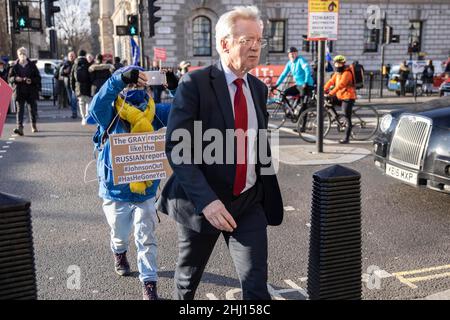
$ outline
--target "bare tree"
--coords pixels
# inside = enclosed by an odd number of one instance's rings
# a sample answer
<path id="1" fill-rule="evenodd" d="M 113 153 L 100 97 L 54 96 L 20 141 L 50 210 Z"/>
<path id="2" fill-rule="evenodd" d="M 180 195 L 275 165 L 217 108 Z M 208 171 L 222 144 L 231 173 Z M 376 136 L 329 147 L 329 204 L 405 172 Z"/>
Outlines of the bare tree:
<path id="1" fill-rule="evenodd" d="M 81 47 L 82 48 L 88 51 L 90 50 L 90 29 L 89 6 L 87 2 L 83 0 L 60 0 L 59 4 L 61 11 L 55 14 L 55 25 L 59 38 L 65 42 L 68 47 L 77 52 Z"/>

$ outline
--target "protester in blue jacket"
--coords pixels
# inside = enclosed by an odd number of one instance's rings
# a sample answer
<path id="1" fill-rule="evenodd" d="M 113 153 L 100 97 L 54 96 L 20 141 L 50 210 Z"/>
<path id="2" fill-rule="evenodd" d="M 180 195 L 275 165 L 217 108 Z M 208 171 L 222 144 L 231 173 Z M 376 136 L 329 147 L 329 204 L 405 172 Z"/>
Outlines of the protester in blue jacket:
<path id="1" fill-rule="evenodd" d="M 136 113 L 142 112 L 149 122 L 144 128 L 153 128 L 149 131 L 133 131 L 136 132 L 151 132 L 166 126 L 171 104 L 161 104 L 155 105 L 150 93 L 145 84 L 147 80 L 142 68 L 134 66 L 128 66 L 118 70 L 111 76 L 94 97 L 89 108 L 89 121 L 94 120 L 98 126 L 94 141 L 99 151 L 97 162 L 97 172 L 99 183 L 99 195 L 103 200 L 103 209 L 111 230 L 111 246 L 115 259 L 115 271 L 122 276 L 130 275 L 130 269 L 126 254 L 129 243 L 129 235 L 134 225 L 134 236 L 137 249 L 137 262 L 139 273 L 139 278 L 143 287 L 143 298 L 147 300 L 154 300 L 158 299 L 157 290 L 157 244 L 155 233 L 157 218 L 155 206 L 155 198 L 160 180 L 114 185 L 109 141 L 108 136 L 112 134 L 132 132 L 138 125 L 124 113 L 128 111 Z"/>

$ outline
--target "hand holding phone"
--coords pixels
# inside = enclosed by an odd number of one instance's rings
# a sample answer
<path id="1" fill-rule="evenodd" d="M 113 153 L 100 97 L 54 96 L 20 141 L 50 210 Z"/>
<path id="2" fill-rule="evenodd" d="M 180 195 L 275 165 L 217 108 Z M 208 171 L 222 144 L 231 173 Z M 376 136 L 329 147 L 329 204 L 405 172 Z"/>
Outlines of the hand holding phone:
<path id="1" fill-rule="evenodd" d="M 166 79 L 165 73 L 158 70 L 159 71 L 144 71 L 148 79 L 146 85 L 151 86 L 163 85 L 167 82 Z"/>

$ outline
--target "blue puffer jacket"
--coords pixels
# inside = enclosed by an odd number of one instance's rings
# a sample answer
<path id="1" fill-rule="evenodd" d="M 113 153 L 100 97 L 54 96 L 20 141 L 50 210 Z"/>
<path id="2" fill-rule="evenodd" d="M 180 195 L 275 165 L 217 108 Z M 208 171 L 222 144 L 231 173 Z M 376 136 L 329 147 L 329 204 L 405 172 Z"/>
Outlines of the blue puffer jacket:
<path id="1" fill-rule="evenodd" d="M 110 125 L 117 113 L 114 108 L 113 104 L 120 92 L 124 89 L 126 85 L 121 78 L 121 74 L 115 74 L 111 76 L 94 97 L 89 108 L 89 118 L 94 119 L 98 126 L 97 132 L 93 139 L 99 150 L 97 162 L 97 173 L 99 184 L 99 195 L 101 198 L 125 202 L 142 202 L 155 197 L 160 180 L 155 180 L 151 186 L 146 189 L 146 194 L 142 195 L 130 192 L 129 184 L 114 185 L 111 161 L 109 138 L 105 143 L 101 149 L 100 147 L 102 138 L 104 133 Z M 170 108 L 170 104 L 157 104 L 155 118 L 152 124 L 155 131 L 167 125 L 167 121 Z M 129 133 L 128 124 L 123 120 L 117 117 L 108 134 Z"/>

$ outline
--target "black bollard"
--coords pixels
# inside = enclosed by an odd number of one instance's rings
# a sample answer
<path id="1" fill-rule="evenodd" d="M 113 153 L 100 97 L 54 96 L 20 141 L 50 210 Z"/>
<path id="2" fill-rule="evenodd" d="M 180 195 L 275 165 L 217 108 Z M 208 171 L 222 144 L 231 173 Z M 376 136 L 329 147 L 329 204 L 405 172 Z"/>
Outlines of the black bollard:
<path id="1" fill-rule="evenodd" d="M 361 217 L 360 174 L 353 170 L 339 165 L 335 165 L 315 173 L 313 185 L 312 208 L 308 273 L 308 291 L 309 299 L 314 300 L 328 299 L 333 300 L 361 300 L 362 291 Z"/>
<path id="2" fill-rule="evenodd" d="M 0 193 L 0 300 L 21 299 L 19 300 L 32 299 L 37 299 L 37 294 L 32 233 L 30 207 L 30 202 L 11 195 Z"/>

